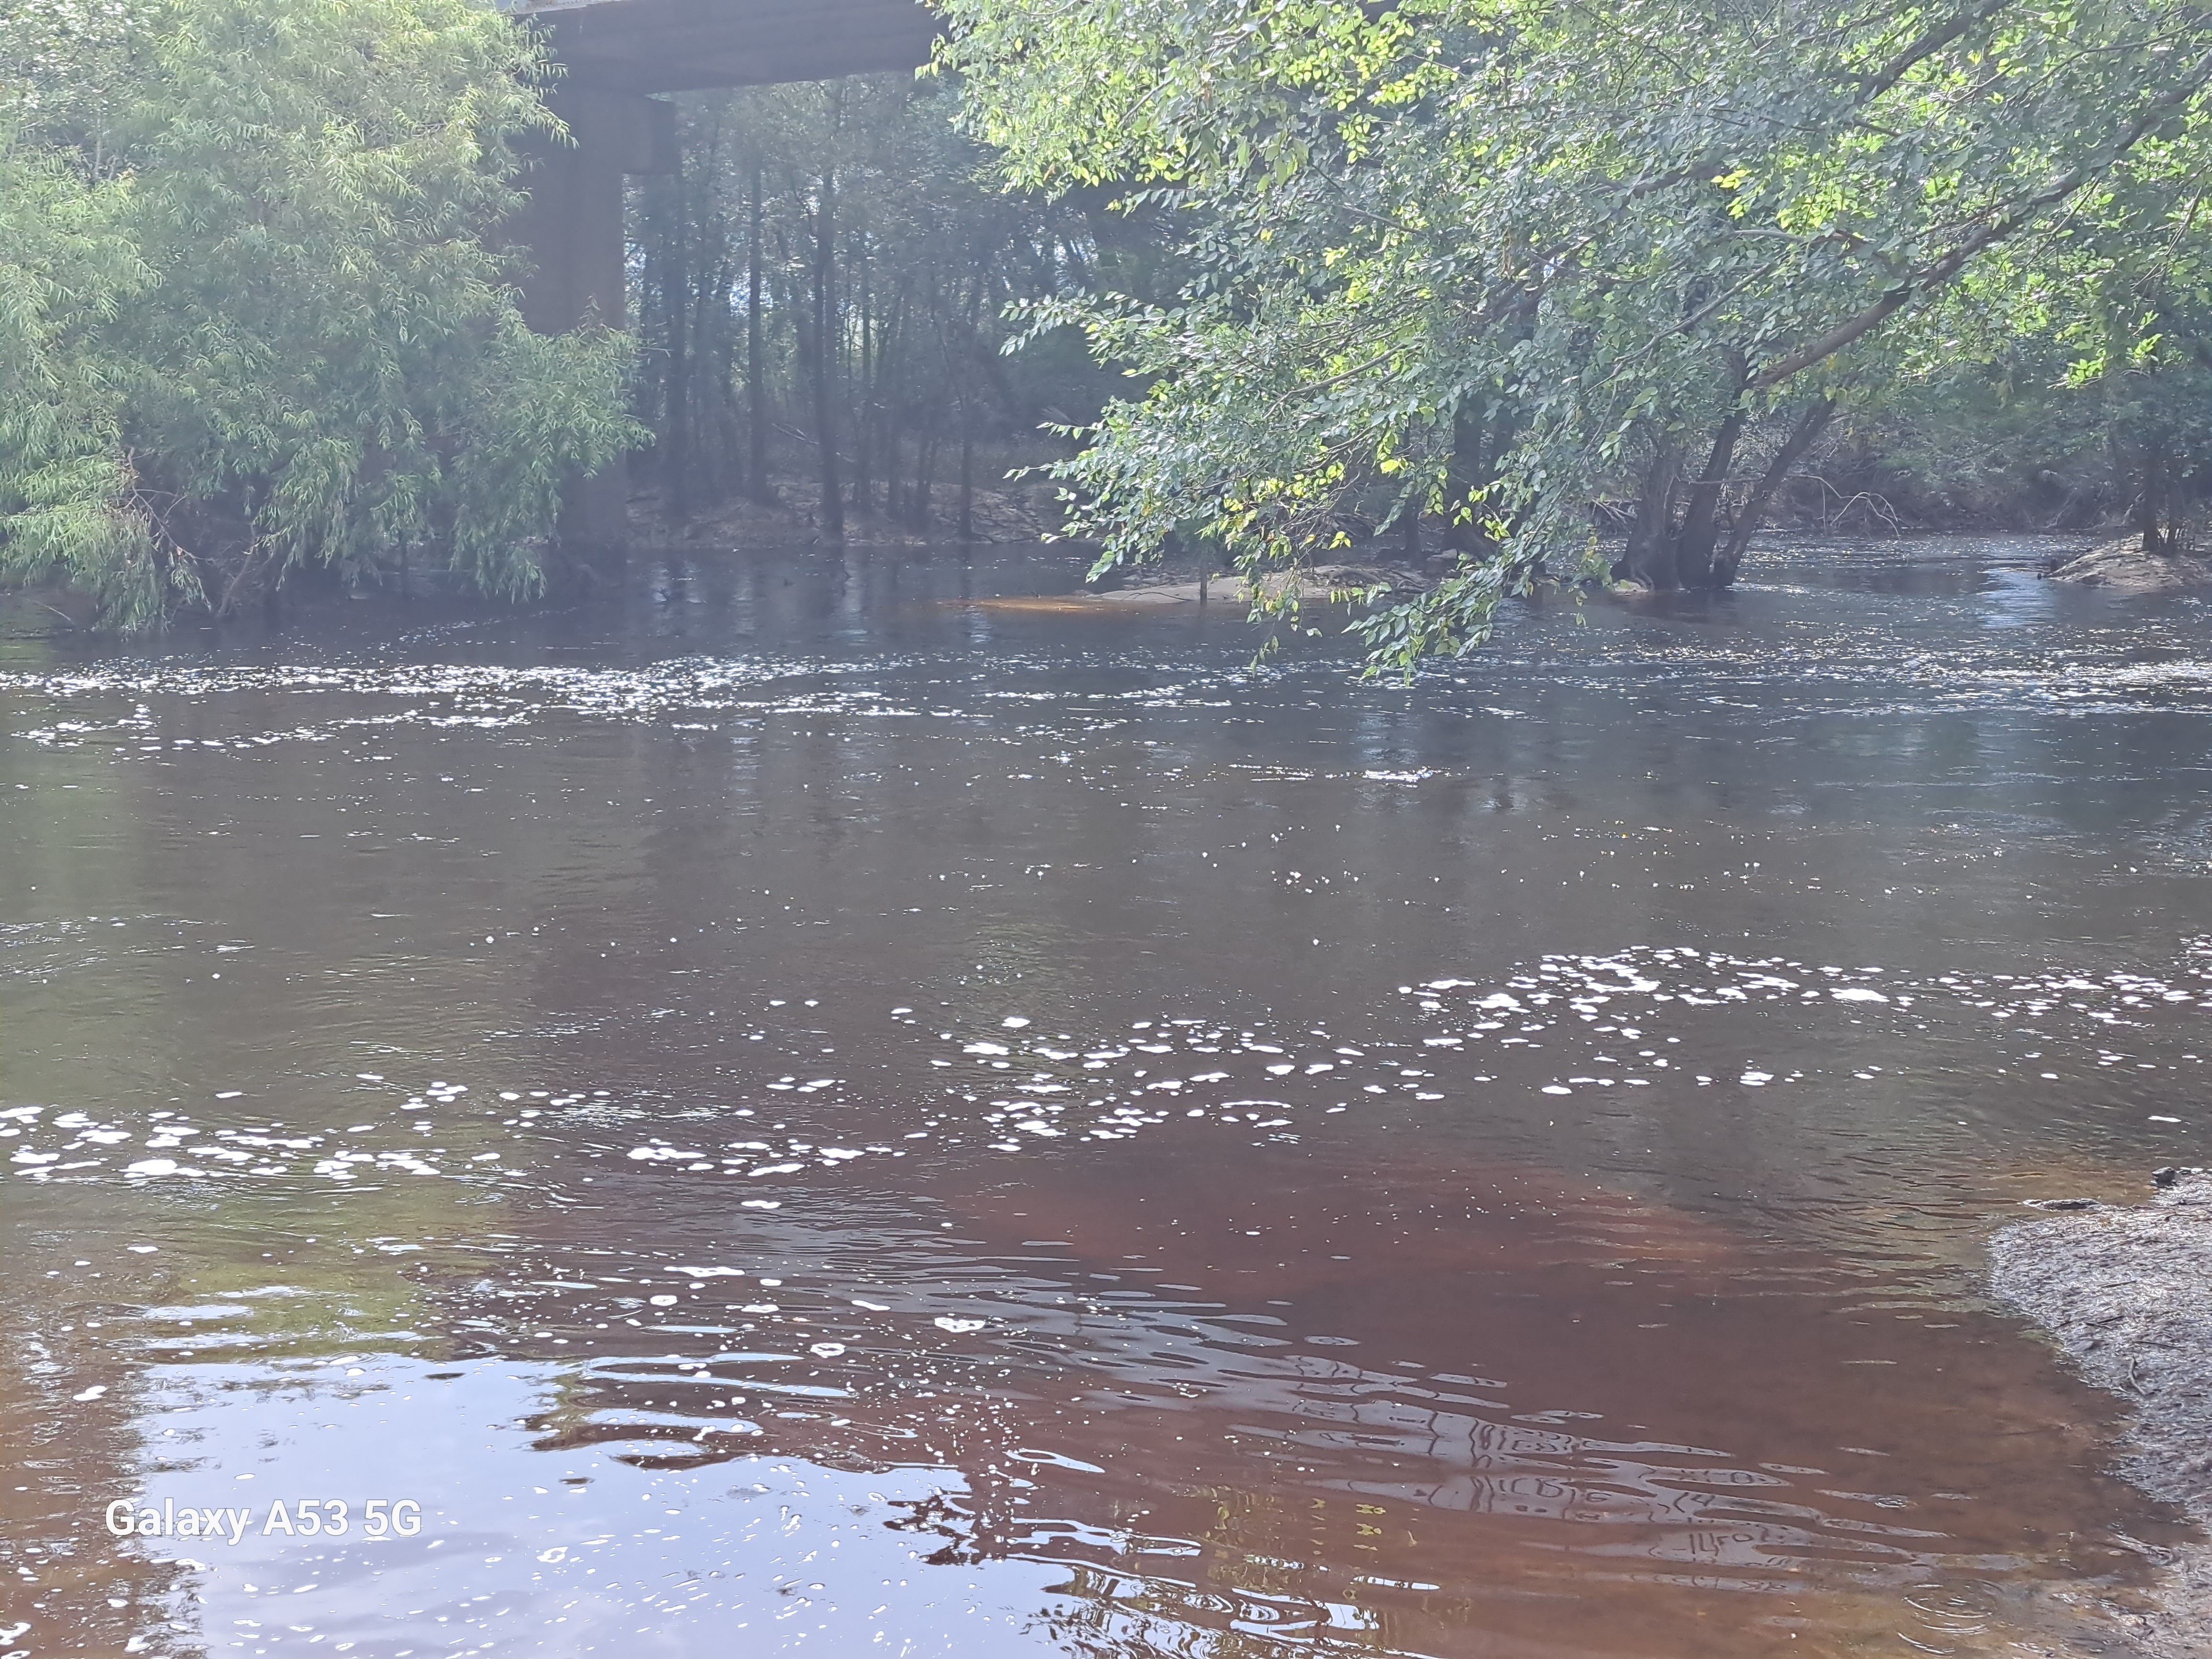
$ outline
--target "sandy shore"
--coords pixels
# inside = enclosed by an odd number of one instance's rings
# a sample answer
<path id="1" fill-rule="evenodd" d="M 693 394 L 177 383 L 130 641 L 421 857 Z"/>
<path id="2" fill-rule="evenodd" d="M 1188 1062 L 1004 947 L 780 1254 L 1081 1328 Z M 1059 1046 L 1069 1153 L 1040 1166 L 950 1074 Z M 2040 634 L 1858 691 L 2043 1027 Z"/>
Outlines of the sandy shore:
<path id="1" fill-rule="evenodd" d="M 1103 605 L 1145 607 L 1210 603 L 1246 608 L 1252 600 L 1249 584 L 1243 575 L 1222 573 L 1204 581 L 1170 570 L 1147 570 L 1131 579 L 1126 586 L 1085 595 L 1086 602 Z M 1325 603 L 1339 593 L 1366 592 L 1378 586 L 1403 596 L 1431 585 L 1422 573 L 1393 567 L 1362 565 L 1316 566 L 1296 574 L 1284 573 L 1267 577 L 1265 588 L 1271 597 L 1282 598 L 1293 588 L 1302 603 Z"/>
<path id="2" fill-rule="evenodd" d="M 1234 573 L 1217 574 L 1202 580 L 1184 571 L 1152 567 L 1135 572 L 1121 586 L 1057 594 L 1011 595 L 945 602 L 984 610 L 1109 617 L 1130 611 L 1206 606 L 1228 617 L 1243 619 L 1253 606 L 1247 579 Z M 1340 565 L 1314 568 L 1297 574 L 1281 573 L 1267 579 L 1268 596 L 1279 599 L 1294 591 L 1301 605 L 1325 605 L 1346 593 L 1363 593 L 1381 586 L 1395 599 L 1403 599 L 1431 584 L 1422 574 L 1392 567 Z"/>
<path id="3" fill-rule="evenodd" d="M 2008 1226 L 1991 1243 L 1992 1289 L 2029 1315 L 2075 1363 L 2085 1379 L 2132 1402 L 2130 1448 L 2118 1471 L 2145 1491 L 2183 1507 L 2201 1525 L 2212 1530 L 2212 1176 L 2201 1171 L 2161 1170 L 2154 1202 L 2137 1208 L 2089 1205 Z M 2160 1659 L 2202 1659 L 2212 1651 L 2212 1544 L 2198 1543 L 2163 1553 L 2154 1612 L 2124 1613 L 2118 1621 L 2135 1652 Z"/>

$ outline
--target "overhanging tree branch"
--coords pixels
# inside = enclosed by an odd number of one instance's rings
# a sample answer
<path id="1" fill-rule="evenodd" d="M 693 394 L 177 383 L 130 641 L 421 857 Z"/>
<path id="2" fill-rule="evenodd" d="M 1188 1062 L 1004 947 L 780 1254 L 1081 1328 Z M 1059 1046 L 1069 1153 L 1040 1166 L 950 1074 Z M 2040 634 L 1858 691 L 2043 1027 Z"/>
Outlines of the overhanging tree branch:
<path id="1" fill-rule="evenodd" d="M 1973 258 L 2028 227 L 2045 210 L 2063 202 L 2118 165 L 2154 127 L 2201 94 L 2212 77 L 2212 54 L 2197 63 L 2183 82 L 2145 107 L 2095 162 L 2079 167 L 2026 198 L 2013 211 L 1989 225 L 1905 282 L 1885 291 L 1875 301 L 1800 350 L 1765 368 L 1753 378 L 1749 390 L 1766 390 L 1836 355 L 1881 325 L 1916 298 L 1937 291 L 1955 279 Z"/>

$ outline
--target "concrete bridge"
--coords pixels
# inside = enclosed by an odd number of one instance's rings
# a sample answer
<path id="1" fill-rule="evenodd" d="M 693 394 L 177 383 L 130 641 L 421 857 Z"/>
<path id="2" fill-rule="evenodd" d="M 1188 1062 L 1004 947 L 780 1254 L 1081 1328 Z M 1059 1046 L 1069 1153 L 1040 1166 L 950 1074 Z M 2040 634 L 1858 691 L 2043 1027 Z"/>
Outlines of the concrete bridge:
<path id="1" fill-rule="evenodd" d="M 849 74 L 910 70 L 927 62 L 938 25 L 919 0 L 507 0 L 503 9 L 544 24 L 566 75 L 551 100 L 576 142 L 537 158 L 530 177 L 530 199 L 519 233 L 535 257 L 536 273 L 522 295 L 526 319 L 538 331 L 560 332 L 592 315 L 620 325 L 626 308 L 625 175 L 674 170 L 676 135 L 672 107 L 652 94 L 819 79 Z M 626 487 L 618 468 L 578 488 L 564 518 L 563 538 L 586 547 L 619 544 L 624 532 Z"/>

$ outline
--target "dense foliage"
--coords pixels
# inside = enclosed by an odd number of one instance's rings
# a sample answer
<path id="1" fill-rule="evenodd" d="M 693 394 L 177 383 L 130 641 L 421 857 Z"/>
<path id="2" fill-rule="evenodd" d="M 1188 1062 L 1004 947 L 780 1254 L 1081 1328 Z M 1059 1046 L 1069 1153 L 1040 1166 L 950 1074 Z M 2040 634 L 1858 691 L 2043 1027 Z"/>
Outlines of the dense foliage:
<path id="1" fill-rule="evenodd" d="M 108 623 L 149 626 L 182 600 L 226 609 L 307 568 L 372 580 L 411 556 L 447 563 L 483 590 L 513 595 L 534 590 L 563 480 L 625 453 L 636 434 L 621 408 L 628 343 L 605 328 L 539 339 L 522 327 L 496 233 L 517 204 L 518 145 L 561 138 L 537 94 L 544 64 L 529 33 L 463 0 L 0 0 L 0 579 L 64 581 L 94 594 Z"/>
<path id="2" fill-rule="evenodd" d="M 994 482 L 1010 459 L 1035 450 L 1039 422 L 1096 414 L 1110 384 L 1073 336 L 1012 360 L 1001 355 L 1009 304 L 1097 285 L 1099 242 L 1085 205 L 1001 191 L 988 176 L 988 155 L 953 126 L 954 99 L 943 85 L 888 76 L 692 95 L 679 108 L 681 169 L 646 181 L 635 199 L 633 310 L 643 349 L 637 409 L 658 434 L 651 456 L 677 517 L 741 490 L 762 501 L 781 496 L 835 534 L 850 509 L 916 528 L 968 529 L 978 481 Z"/>
<path id="3" fill-rule="evenodd" d="M 147 626 L 184 601 L 225 610 L 309 569 L 362 581 L 434 562 L 495 593 L 532 591 L 564 480 L 616 462 L 642 440 L 676 514 L 733 493 L 789 499 L 836 536 L 849 511 L 967 529 L 977 482 L 1037 454 L 1040 423 L 1081 439 L 1056 470 L 1108 562 L 1193 548 L 1263 576 L 1384 544 L 1454 554 L 1439 588 L 1362 622 L 1377 662 L 1399 666 L 1481 640 L 1498 599 L 1543 576 L 1607 573 L 1653 587 L 1727 586 L 1754 532 L 1811 471 L 1832 496 L 1969 514 L 1998 501 L 2053 524 L 2128 514 L 2148 548 L 2182 546 L 2212 484 L 2212 277 L 2203 223 L 2212 18 L 2174 0 L 1976 0 L 1883 9 L 1637 0 L 1601 9 L 1506 0 L 949 0 L 945 79 L 878 78 L 688 96 L 678 111 L 683 162 L 634 194 L 632 312 L 641 350 L 601 327 L 544 339 L 521 326 L 504 239 L 529 149 L 563 142 L 538 94 L 549 71 L 534 37 L 472 0 L 0 0 L 0 580 L 61 580 L 94 596 L 108 622 Z"/>
<path id="4" fill-rule="evenodd" d="M 2212 16 L 2178 0 L 1984 0 L 1888 7 L 1632 0 L 1600 9 L 1520 0 L 945 0 L 973 131 L 999 148 L 1015 183 L 1050 191 L 1109 185 L 1173 222 L 1198 277 L 1165 303 L 1109 295 L 1040 301 L 1037 325 L 1079 325 L 1102 356 L 1134 365 L 1148 389 L 1112 406 L 1063 476 L 1109 559 L 1147 557 L 1176 537 L 1221 546 L 1250 573 L 1301 564 L 1429 514 L 1461 549 L 1440 589 L 1363 623 L 1378 661 L 1398 666 L 1482 639 L 1498 598 L 1540 572 L 1594 565 L 1604 503 L 1620 503 L 1620 574 L 1656 587 L 1725 585 L 1779 488 L 1843 410 L 1927 432 L 1947 399 L 2001 428 L 2022 391 L 2048 410 L 2069 391 L 2093 395 L 2106 441 L 2133 476 L 2148 540 L 2168 536 L 2201 430 L 2200 231 Z"/>

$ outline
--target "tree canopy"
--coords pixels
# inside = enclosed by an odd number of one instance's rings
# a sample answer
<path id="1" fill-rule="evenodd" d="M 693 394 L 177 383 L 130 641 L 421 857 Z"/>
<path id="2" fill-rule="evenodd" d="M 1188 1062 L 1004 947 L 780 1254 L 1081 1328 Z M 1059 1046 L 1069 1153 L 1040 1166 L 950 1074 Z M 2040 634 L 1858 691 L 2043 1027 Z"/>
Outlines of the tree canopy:
<path id="1" fill-rule="evenodd" d="M 2060 378 L 2115 387 L 2112 368 L 2185 357 L 2169 325 L 2192 283 L 2212 58 L 2212 15 L 2175 0 L 1982 0 L 1907 7 L 1500 0 L 945 0 L 970 129 L 1000 149 L 1010 182 L 1048 191 L 1108 185 L 1170 218 L 1194 278 L 1170 301 L 1049 297 L 1033 309 L 1038 326 L 1074 323 L 1144 384 L 1110 408 L 1061 477 L 1109 560 L 1148 557 L 1174 538 L 1217 544 L 1250 573 L 1300 565 L 1425 513 L 1449 525 L 1459 561 L 1437 591 L 1360 623 L 1378 664 L 1398 667 L 1480 641 L 1499 598 L 1537 575 L 1598 564 L 1595 502 L 1620 500 L 1626 544 L 1615 572 L 1655 587 L 1726 584 L 1776 490 L 1837 413 L 1921 398 L 1966 354 L 1984 365 L 2041 341 Z M 2138 383 L 2139 424 L 2173 426 L 2178 411 Z"/>
<path id="2" fill-rule="evenodd" d="M 2057 519 L 2127 510 L 2148 548 L 2185 543 L 2212 481 L 2212 293 L 2203 223 L 2212 17 L 2176 0 L 1971 0 L 1899 8 L 1640 0 L 1601 8 L 1543 0 L 946 0 L 945 87 L 876 79 L 684 98 L 682 166 L 635 195 L 631 305 L 645 351 L 603 326 L 539 338 L 521 325 L 507 237 L 530 151 L 566 141 L 540 95 L 554 72 L 535 34 L 472 0 L 0 0 L 0 580 L 62 580 L 94 593 L 110 623 L 151 625 L 181 601 L 227 609 L 311 568 L 362 581 L 434 562 L 489 592 L 534 592 L 564 479 L 617 463 L 651 432 L 675 514 L 736 489 L 769 495 L 773 436 L 804 460 L 825 534 L 851 507 L 921 525 L 951 471 L 964 528 L 980 442 L 1003 465 L 1041 420 L 1062 428 L 1072 530 L 1119 562 L 1189 547 L 1262 577 L 1440 532 L 1449 564 L 1433 590 L 1358 619 L 1378 668 L 1474 646 L 1502 597 L 1545 580 L 1603 575 L 1656 589 L 1728 586 L 1755 533 L 1808 469 L 1881 471 L 1930 498 L 2040 495 Z"/>
<path id="3" fill-rule="evenodd" d="M 543 52 L 529 33 L 465 0 L 0 0 L 0 578 L 65 580 L 95 595 L 106 621 L 126 627 L 155 624 L 180 599 L 227 607 L 306 567 L 372 579 L 413 555 L 439 557 L 486 592 L 534 592 L 563 480 L 619 457 L 637 435 L 621 408 L 628 343 L 605 327 L 540 339 L 522 326 L 499 229 L 516 208 L 520 145 L 562 140 L 539 96 Z"/>

